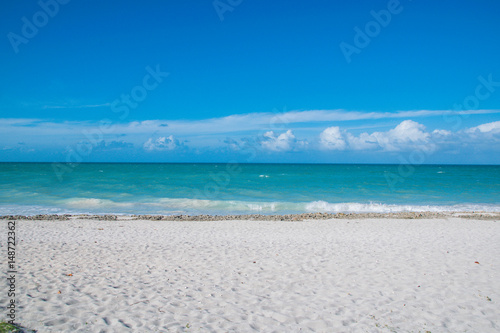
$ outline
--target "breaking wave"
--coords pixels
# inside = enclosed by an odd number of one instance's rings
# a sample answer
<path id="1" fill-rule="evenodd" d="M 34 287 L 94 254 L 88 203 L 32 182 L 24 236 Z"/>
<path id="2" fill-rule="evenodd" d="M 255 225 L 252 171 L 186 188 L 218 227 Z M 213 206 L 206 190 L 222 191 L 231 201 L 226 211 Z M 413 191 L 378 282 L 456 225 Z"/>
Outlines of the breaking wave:
<path id="1" fill-rule="evenodd" d="M 189 214 L 215 214 L 219 215 L 238 214 L 284 214 L 318 212 L 337 213 L 385 213 L 408 212 L 420 212 L 427 211 L 431 212 L 470 211 L 500 212 L 500 205 L 490 204 L 427 205 L 368 203 L 347 202 L 343 203 L 332 203 L 324 201 L 300 202 L 269 202 L 226 200 L 191 199 L 185 198 L 162 198 L 149 201 L 119 202 L 108 199 L 88 198 L 70 198 L 72 199 L 61 200 L 50 205 L 41 206 L 17 205 L 0 205 L 0 215 L 18 214 L 23 215 L 48 214 L 118 214 L 122 215 L 141 214 L 161 214 L 166 215 Z"/>

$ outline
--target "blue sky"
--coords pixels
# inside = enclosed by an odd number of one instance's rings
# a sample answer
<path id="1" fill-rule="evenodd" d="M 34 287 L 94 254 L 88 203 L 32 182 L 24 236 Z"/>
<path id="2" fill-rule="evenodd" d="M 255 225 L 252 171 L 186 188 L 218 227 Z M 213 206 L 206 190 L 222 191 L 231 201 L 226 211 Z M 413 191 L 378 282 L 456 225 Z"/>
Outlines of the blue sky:
<path id="1" fill-rule="evenodd" d="M 467 1 L 283 1 L 243 0 L 187 1 L 114 1 L 42 0 L 38 1 L 5 1 L 0 4 L 0 76 L 0 161 L 141 162 L 288 162 L 353 163 L 459 163 L 500 164 L 500 2 L 493 0 Z"/>

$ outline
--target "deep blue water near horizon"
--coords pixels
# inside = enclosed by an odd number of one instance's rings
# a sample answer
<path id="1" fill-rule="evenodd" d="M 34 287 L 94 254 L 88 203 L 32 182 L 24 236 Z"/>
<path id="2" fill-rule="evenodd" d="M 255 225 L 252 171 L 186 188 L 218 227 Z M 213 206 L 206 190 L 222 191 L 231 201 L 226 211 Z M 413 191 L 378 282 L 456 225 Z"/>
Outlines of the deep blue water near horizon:
<path id="1" fill-rule="evenodd" d="M 500 166 L 482 165 L 418 165 L 344 164 L 259 164 L 189 163 L 155 164 L 129 163 L 84 163 L 76 165 L 65 165 L 64 173 L 58 175 L 51 163 L 0 163 L 0 215 L 20 214 L 24 215 L 45 214 L 166 214 L 280 214 L 314 212 L 390 212 L 413 211 L 500 211 Z"/>

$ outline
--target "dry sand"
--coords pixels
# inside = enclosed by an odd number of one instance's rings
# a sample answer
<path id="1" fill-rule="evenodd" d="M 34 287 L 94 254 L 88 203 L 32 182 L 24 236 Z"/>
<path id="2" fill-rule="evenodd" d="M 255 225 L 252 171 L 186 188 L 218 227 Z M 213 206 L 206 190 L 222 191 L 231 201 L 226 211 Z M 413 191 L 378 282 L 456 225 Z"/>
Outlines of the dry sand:
<path id="1" fill-rule="evenodd" d="M 18 274 L 16 299 L 18 303 L 17 321 L 24 326 L 44 332 L 367 332 L 500 332 L 500 224 L 495 220 L 475 220 L 450 217 L 442 219 L 344 219 L 295 222 L 265 221 L 180 222 L 131 220 L 103 221 L 78 218 L 65 221 L 35 221 L 17 220 L 16 225 Z M 6 292 L 0 294 L 1 306 L 7 305 Z M 2 262 L 6 255 L 6 242 L 2 240 Z M 6 239 L 7 219 L 0 222 Z"/>

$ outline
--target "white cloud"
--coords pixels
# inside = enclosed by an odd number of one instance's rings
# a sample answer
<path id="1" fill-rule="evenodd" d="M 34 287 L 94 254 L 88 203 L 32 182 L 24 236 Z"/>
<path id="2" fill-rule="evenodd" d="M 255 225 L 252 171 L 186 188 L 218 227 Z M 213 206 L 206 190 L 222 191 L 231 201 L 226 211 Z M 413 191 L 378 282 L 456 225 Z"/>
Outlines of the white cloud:
<path id="1" fill-rule="evenodd" d="M 399 150 L 408 146 L 424 145 L 428 143 L 430 135 L 426 130 L 424 125 L 423 125 L 411 120 L 405 120 L 393 129 L 385 133 L 377 133 L 376 137 L 380 146 L 385 150 L 392 151 Z"/>
<path id="2" fill-rule="evenodd" d="M 440 136 L 442 137 L 451 135 L 452 133 L 451 131 L 439 129 L 437 129 L 432 132 L 433 137 L 434 136 Z"/>
<path id="3" fill-rule="evenodd" d="M 500 121 L 496 121 L 479 125 L 475 127 L 470 128 L 462 132 L 461 135 L 463 138 L 461 140 L 477 147 L 487 147 L 487 149 L 499 151 L 500 145 L 498 144 L 500 141 Z"/>
<path id="4" fill-rule="evenodd" d="M 500 132 L 500 121 L 495 121 L 497 122 L 493 122 L 484 124 L 474 127 L 471 128 L 466 131 L 469 133 L 479 132 L 484 133 L 496 133 Z"/>
<path id="5" fill-rule="evenodd" d="M 65 109 L 84 108 L 92 108 L 107 107 L 111 105 L 111 103 L 105 103 L 103 104 L 86 104 L 88 105 L 82 104 L 77 104 L 57 105 L 45 105 L 41 108 L 46 109 Z"/>
<path id="6" fill-rule="evenodd" d="M 316 124 L 311 126 L 317 126 L 321 123 L 334 121 L 339 122 L 362 120 L 373 120 L 406 118 L 407 119 L 423 117 L 441 117 L 445 115 L 468 114 L 483 114 L 500 113 L 500 110 L 479 110 L 465 111 L 435 110 L 402 111 L 394 112 L 365 112 L 341 110 L 313 110 L 309 111 L 296 111 L 269 113 L 236 114 L 224 117 L 199 120 L 155 120 L 137 121 L 124 124 L 117 124 L 116 129 L 117 132 L 130 134 L 160 132 L 165 130 L 165 124 L 168 124 L 169 133 L 179 136 L 194 135 L 210 135 L 225 134 L 252 131 L 260 131 L 264 129 L 271 131 L 283 130 L 291 124 L 299 124 L 303 123 Z"/>
<path id="7" fill-rule="evenodd" d="M 347 133 L 347 138 L 349 146 L 352 150 L 364 150 L 375 149 L 379 147 L 378 144 L 377 138 L 372 134 L 365 133 L 361 133 L 358 137 L 355 136 L 350 133 Z"/>
<path id="8" fill-rule="evenodd" d="M 42 120 L 41 119 L 31 118 L 0 118 L 0 126 L 33 126 L 38 123 L 42 122 Z"/>
<path id="9" fill-rule="evenodd" d="M 183 145 L 176 139 L 189 140 L 189 146 L 194 149 L 217 149 L 224 145 L 233 151 L 245 152 L 254 150 L 258 147 L 271 151 L 290 151 L 304 149 L 313 138 L 317 144 L 316 148 L 335 150 L 355 150 L 399 151 L 417 148 L 429 151 L 444 147 L 462 149 L 465 142 L 470 147 L 486 147 L 500 141 L 500 120 L 463 130 L 451 131 L 443 129 L 427 130 L 424 125 L 415 121 L 420 117 L 441 116 L 445 114 L 473 114 L 500 113 L 500 110 L 479 110 L 455 112 L 451 111 L 404 111 L 392 113 L 375 113 L 350 112 L 343 110 L 315 110 L 275 113 L 255 113 L 200 120 L 147 120 L 122 123 L 112 120 L 108 127 L 98 121 L 71 121 L 57 122 L 41 119 L 0 119 L 0 141 L 3 146 L 13 146 L 20 141 L 26 142 L 26 146 L 39 147 L 57 147 L 61 150 L 68 145 L 72 147 L 83 140 L 93 143 L 101 140 L 112 141 L 124 140 L 147 151 L 169 151 Z M 404 115 L 417 118 L 410 120 L 405 120 L 393 128 L 385 131 L 369 128 L 365 125 L 377 127 L 384 123 L 375 119 L 399 118 Z M 321 127 L 329 119 L 342 123 L 349 120 L 370 119 L 375 120 L 362 122 L 358 128 L 348 128 L 328 125 Z M 300 134 L 303 141 L 297 140 L 295 133 Z M 266 132 L 265 136 L 258 134 Z"/>
<path id="10" fill-rule="evenodd" d="M 340 122 L 360 120 L 372 120 L 429 117 L 441 117 L 445 115 L 486 114 L 499 114 L 500 110 L 473 110 L 463 111 L 441 110 L 423 110 L 388 112 L 370 112 L 350 111 L 340 109 L 336 110 L 320 110 L 235 114 L 224 117 L 195 120 L 154 120 L 134 121 L 123 124 L 116 119 L 111 119 L 111 130 L 106 131 L 120 134 L 149 136 L 152 132 L 161 135 L 167 127 L 170 135 L 181 136 L 218 135 L 222 134 L 254 131 L 283 129 L 289 125 L 294 124 L 308 123 L 313 126 L 317 126 L 324 122 Z M 99 120 L 93 121 L 72 121 L 56 122 L 38 119 L 0 119 L 0 132 L 6 133 L 20 131 L 13 126 L 31 126 L 29 134 L 66 134 L 70 135 L 91 129 L 97 129 L 101 126 Z M 83 107 L 98 107 L 102 105 L 88 105 Z"/>
<path id="11" fill-rule="evenodd" d="M 320 137 L 320 143 L 323 148 L 330 150 L 344 150 L 346 147 L 346 142 L 344 139 L 339 127 L 335 126 L 334 127 L 330 127 L 321 132 Z"/>
<path id="12" fill-rule="evenodd" d="M 305 146 L 307 144 L 305 141 L 301 141 L 297 140 L 295 136 L 291 130 L 288 130 L 280 135 L 276 135 L 272 130 L 267 132 L 263 135 L 265 139 L 261 143 L 262 147 L 268 150 L 275 151 L 288 151 Z"/>
<path id="13" fill-rule="evenodd" d="M 402 118 L 433 117 L 439 116 L 452 115 L 490 114 L 493 113 L 500 113 L 500 110 L 466 110 L 462 111 L 446 110 L 415 110 L 407 111 L 385 112 L 369 112 L 351 111 L 340 109 L 335 110 L 319 110 L 293 111 L 271 114 L 273 113 L 257 113 L 251 114 L 253 119 L 265 119 L 269 124 L 270 120 L 275 123 L 286 123 L 284 124 L 311 122 L 342 121 L 363 120 L 387 119 Z"/>
<path id="14" fill-rule="evenodd" d="M 431 152 L 440 148 L 449 147 L 457 145 L 460 146 L 464 144 L 480 146 L 498 142 L 500 130 L 500 121 L 484 124 L 465 130 L 454 132 L 448 130 L 436 129 L 432 132 L 428 132 L 423 124 L 410 120 L 404 120 L 394 128 L 384 132 L 362 133 L 356 136 L 351 133 L 343 131 L 338 127 L 329 127 L 319 134 L 319 142 L 321 147 L 331 150 L 374 150 L 378 149 L 382 151 L 401 151 L 415 149 Z"/>
<path id="15" fill-rule="evenodd" d="M 177 139 L 175 139 L 173 135 L 171 135 L 167 137 L 160 137 L 155 140 L 152 138 L 150 138 L 144 143 L 143 148 L 147 151 L 164 151 L 173 150 L 180 146 L 180 145 Z"/>
<path id="16" fill-rule="evenodd" d="M 414 148 L 419 147 L 420 149 L 429 150 L 435 147 L 430 141 L 430 134 L 425 130 L 425 126 L 414 121 L 410 120 L 405 120 L 395 127 L 395 128 L 385 132 L 362 133 L 357 137 L 347 132 L 345 136 L 347 140 L 346 142 L 338 127 L 329 127 L 320 134 L 320 143 L 323 147 L 334 150 L 345 149 L 347 145 L 351 150 L 363 150 L 380 148 L 385 151 L 397 151 L 409 148 Z"/>

